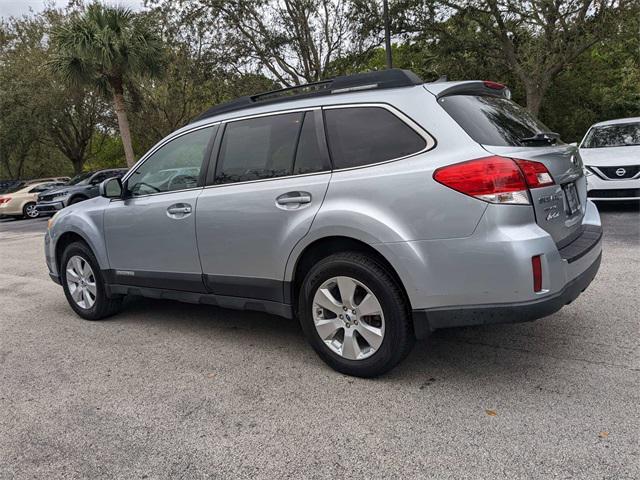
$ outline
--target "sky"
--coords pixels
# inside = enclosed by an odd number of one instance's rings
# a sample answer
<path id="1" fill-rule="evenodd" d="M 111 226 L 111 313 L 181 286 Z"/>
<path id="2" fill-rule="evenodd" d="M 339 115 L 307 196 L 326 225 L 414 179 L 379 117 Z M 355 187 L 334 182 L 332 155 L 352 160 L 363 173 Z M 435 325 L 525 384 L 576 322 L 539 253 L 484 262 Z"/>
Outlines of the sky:
<path id="1" fill-rule="evenodd" d="M 20 16 L 29 13 L 30 8 L 37 12 L 43 10 L 46 3 L 50 3 L 51 0 L 0 0 L 0 17 Z M 105 3 L 122 5 L 130 8 L 137 9 L 142 7 L 143 0 L 108 0 L 103 3 Z M 57 7 L 64 7 L 68 4 L 68 0 L 53 0 L 52 3 Z"/>

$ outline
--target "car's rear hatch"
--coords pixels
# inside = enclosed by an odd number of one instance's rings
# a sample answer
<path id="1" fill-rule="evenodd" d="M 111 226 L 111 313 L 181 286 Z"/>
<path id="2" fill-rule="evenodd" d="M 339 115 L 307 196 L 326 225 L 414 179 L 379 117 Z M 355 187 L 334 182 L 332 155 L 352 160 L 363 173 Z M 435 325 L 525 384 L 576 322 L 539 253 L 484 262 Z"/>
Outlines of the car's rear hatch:
<path id="1" fill-rule="evenodd" d="M 500 147 L 483 145 L 489 152 L 505 157 L 535 161 L 544 164 L 554 180 L 556 184 L 551 186 L 531 189 L 530 194 L 538 225 L 550 234 L 560 248 L 580 235 L 582 222 L 586 206 L 587 196 L 586 180 L 583 173 L 583 168 L 576 147 L 564 144 L 546 147 Z"/>
<path id="2" fill-rule="evenodd" d="M 425 87 L 438 97 L 438 102 L 463 129 L 490 154 L 509 158 L 527 160 L 544 164 L 554 181 L 554 185 L 530 189 L 531 199 L 538 225 L 550 234 L 560 248 L 579 236 L 587 201 L 586 186 L 582 163 L 577 148 L 564 143 L 534 116 L 511 100 L 509 90 L 500 84 L 479 81 L 452 83 L 445 86 L 433 84 Z"/>

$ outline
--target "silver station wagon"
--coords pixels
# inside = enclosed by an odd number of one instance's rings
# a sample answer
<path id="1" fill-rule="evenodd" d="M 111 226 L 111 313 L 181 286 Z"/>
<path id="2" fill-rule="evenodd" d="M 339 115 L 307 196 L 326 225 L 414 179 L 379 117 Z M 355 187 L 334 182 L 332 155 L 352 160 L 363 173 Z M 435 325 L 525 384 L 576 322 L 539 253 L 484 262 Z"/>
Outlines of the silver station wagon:
<path id="1" fill-rule="evenodd" d="M 345 374 L 369 377 L 386 372 L 407 356 L 415 341 L 440 328 L 533 320 L 553 313 L 576 298 L 591 282 L 600 266 L 602 230 L 598 211 L 588 197 L 579 150 L 564 143 L 511 98 L 505 85 L 484 81 L 424 83 L 410 71 L 389 70 L 355 75 L 238 99 L 212 108 L 190 124 L 157 143 L 124 177 L 106 180 L 100 187 L 100 196 L 63 209 L 52 218 L 44 241 L 51 278 L 62 286 L 71 308 L 84 319 L 99 320 L 117 312 L 125 295 L 137 295 L 258 311 L 298 319 L 310 344 L 327 364 Z"/>

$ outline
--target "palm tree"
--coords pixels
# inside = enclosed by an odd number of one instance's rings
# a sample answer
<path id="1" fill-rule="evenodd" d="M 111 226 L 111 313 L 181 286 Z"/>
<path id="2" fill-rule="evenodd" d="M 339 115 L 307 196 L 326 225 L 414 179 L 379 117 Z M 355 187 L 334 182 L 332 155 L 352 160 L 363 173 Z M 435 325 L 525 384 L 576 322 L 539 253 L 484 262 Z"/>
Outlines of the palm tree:
<path id="1" fill-rule="evenodd" d="M 163 69 L 164 51 L 162 42 L 142 16 L 134 14 L 131 10 L 118 6 L 107 6 L 96 2 L 88 6 L 86 10 L 52 32 L 53 56 L 47 65 L 66 82 L 75 86 L 89 86 L 95 88 L 112 98 L 127 163 L 130 168 L 135 161 L 124 96 L 125 88 L 134 84 L 134 80 L 145 77 L 158 77 Z"/>

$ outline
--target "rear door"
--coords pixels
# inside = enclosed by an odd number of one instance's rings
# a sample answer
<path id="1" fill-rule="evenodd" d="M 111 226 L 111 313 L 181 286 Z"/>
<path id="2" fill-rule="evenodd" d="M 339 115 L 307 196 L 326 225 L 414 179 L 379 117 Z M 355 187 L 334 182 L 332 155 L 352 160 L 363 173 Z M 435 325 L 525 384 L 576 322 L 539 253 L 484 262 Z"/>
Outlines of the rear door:
<path id="1" fill-rule="evenodd" d="M 489 153 L 511 158 L 535 161 L 544 164 L 555 181 L 555 185 L 531 190 L 532 201 L 538 225 L 550 234 L 559 246 L 563 246 L 580 234 L 587 200 L 586 180 L 584 176 L 582 163 L 577 148 L 564 143 L 549 132 L 549 129 L 529 112 L 512 101 L 500 95 L 463 94 L 441 96 L 437 101 L 474 140 L 482 145 Z"/>
<path id="2" fill-rule="evenodd" d="M 198 198 L 196 231 L 201 263 L 207 286 L 214 294 L 284 302 L 284 273 L 287 260 L 296 243 L 306 235 L 316 214 L 324 199 L 331 175 L 320 109 L 254 117 L 227 122 L 222 128 L 216 165 L 209 168 L 208 185 Z"/>

